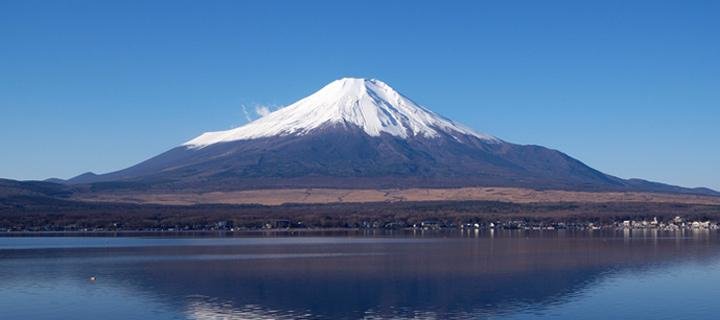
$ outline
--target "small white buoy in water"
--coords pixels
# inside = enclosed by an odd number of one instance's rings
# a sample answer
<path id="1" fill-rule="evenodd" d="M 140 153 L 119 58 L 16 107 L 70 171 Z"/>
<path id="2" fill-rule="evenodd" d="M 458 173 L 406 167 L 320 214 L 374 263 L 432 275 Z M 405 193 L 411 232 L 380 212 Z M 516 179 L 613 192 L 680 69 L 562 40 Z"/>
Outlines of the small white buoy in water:
<path id="1" fill-rule="evenodd" d="M 96 281 L 96 277 L 95 276 L 91 276 L 89 280 L 92 281 Z"/>

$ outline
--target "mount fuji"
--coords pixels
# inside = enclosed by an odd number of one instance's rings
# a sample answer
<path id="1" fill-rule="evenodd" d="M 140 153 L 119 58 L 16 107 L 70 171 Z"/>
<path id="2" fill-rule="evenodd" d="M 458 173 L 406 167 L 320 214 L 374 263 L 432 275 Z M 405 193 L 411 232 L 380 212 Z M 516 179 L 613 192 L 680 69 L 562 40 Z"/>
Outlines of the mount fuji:
<path id="1" fill-rule="evenodd" d="M 126 169 L 101 175 L 87 173 L 68 180 L 67 184 L 90 185 L 95 190 L 189 191 L 195 192 L 288 188 L 400 188 L 511 187 L 592 191 L 640 191 L 709 194 L 715 193 L 707 189 L 689 189 L 635 179 L 625 180 L 602 173 L 563 153 L 540 146 L 513 144 L 475 130 L 439 115 L 407 98 L 382 81 L 371 79 L 345 78 L 332 82 L 313 94 L 245 125 L 231 130 L 205 133 L 164 153 Z"/>

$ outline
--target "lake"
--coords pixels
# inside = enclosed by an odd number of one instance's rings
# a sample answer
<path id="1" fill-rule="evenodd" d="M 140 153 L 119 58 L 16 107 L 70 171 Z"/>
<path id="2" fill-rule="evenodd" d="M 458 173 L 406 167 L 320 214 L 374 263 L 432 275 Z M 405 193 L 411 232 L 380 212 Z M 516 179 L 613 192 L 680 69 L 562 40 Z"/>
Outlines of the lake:
<path id="1" fill-rule="evenodd" d="M 474 230 L 451 232 L 341 233 L 261 233 L 207 236 L 122 236 L 0 237 L 0 319 L 455 319 L 720 319 L 720 239 L 717 232 L 707 230 L 664 232 L 650 230 L 590 231 L 506 231 Z"/>

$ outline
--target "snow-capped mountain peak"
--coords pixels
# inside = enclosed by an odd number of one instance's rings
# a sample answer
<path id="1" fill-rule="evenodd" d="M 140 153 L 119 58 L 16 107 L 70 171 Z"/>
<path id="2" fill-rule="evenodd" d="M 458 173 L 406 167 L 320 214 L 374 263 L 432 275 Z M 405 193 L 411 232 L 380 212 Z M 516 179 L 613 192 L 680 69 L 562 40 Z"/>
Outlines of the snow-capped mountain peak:
<path id="1" fill-rule="evenodd" d="M 441 131 L 451 135 L 469 135 L 489 141 L 499 141 L 492 136 L 478 133 L 467 127 L 439 115 L 417 104 L 381 81 L 373 79 L 351 78 L 344 78 L 332 82 L 313 94 L 290 105 L 240 127 L 231 130 L 205 133 L 185 143 L 188 147 L 201 147 L 217 143 L 287 135 L 301 135 L 326 125 L 355 125 L 371 136 L 378 136 L 384 133 L 403 138 L 421 136 L 430 138 L 439 136 Z"/>

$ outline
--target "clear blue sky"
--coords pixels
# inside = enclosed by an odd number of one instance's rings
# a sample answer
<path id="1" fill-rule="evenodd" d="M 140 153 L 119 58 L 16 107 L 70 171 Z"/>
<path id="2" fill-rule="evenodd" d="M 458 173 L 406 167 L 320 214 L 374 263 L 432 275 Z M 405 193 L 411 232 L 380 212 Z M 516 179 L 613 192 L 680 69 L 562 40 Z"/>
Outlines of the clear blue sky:
<path id="1" fill-rule="evenodd" d="M 67 178 L 86 171 L 105 172 L 123 168 L 176 146 L 204 131 L 226 129 L 246 123 L 241 106 L 286 105 L 343 76 L 380 78 L 422 105 L 481 131 L 521 144 L 537 144 L 559 149 L 602 171 L 625 178 L 638 177 L 687 186 L 720 187 L 720 1 L 481 1 L 420 3 L 416 1 L 321 1 L 62 1 L 0 0 L 0 136 L 3 142 L 0 157 L 0 177 L 22 179 Z"/>

